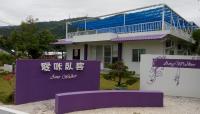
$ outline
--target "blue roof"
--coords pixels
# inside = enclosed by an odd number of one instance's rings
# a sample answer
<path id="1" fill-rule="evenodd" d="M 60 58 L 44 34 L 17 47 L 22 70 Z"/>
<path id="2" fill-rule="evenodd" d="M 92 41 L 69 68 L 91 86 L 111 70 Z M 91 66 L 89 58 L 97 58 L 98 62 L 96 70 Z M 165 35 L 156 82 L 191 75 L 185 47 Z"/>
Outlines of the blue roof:
<path id="1" fill-rule="evenodd" d="M 127 25 L 131 25 L 135 24 L 151 22 L 160 21 L 162 21 L 162 12 L 165 11 L 165 19 L 164 17 L 165 22 L 171 23 L 176 27 L 181 28 L 179 29 L 189 28 L 193 29 L 198 27 L 196 24 L 192 23 L 191 23 L 187 21 L 179 15 L 166 5 L 162 5 L 155 7 L 151 7 L 138 10 L 130 11 L 125 12 L 114 15 L 112 15 L 108 17 L 102 18 L 98 18 L 86 20 L 86 24 L 84 20 L 73 22 L 72 21 L 71 27 L 73 27 L 80 31 L 83 30 L 85 30 L 85 24 L 86 26 L 86 30 L 93 30 L 97 29 L 114 27 Z M 173 18 L 173 22 L 172 22 L 171 17 Z M 125 18 L 124 20 L 124 16 L 125 14 Z"/>

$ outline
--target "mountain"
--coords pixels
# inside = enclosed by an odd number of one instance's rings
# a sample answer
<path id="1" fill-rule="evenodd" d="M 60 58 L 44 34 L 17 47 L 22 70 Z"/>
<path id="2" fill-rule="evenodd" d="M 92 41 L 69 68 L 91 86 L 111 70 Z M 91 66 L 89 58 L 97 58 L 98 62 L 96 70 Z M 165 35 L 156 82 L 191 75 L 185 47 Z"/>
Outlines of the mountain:
<path id="1" fill-rule="evenodd" d="M 37 26 L 40 30 L 44 29 L 48 29 L 49 30 L 54 34 L 56 39 L 60 39 L 65 38 L 66 30 L 65 32 L 66 28 L 66 22 L 69 22 L 78 20 L 87 18 L 89 17 L 77 17 L 79 18 L 66 19 L 58 21 L 41 22 L 37 22 L 36 24 Z M 5 27 L 0 27 L 0 36 L 9 36 L 11 32 L 19 27 L 20 26 L 3 26 Z M 71 29 L 71 30 L 68 31 L 73 31 L 72 29 L 73 29 L 72 27 Z"/>

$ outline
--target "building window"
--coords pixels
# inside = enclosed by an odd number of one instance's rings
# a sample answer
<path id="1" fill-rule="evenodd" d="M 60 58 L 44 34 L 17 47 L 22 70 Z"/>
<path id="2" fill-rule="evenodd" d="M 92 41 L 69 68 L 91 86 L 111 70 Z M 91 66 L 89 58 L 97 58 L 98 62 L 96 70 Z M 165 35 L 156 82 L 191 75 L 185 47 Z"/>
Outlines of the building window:
<path id="1" fill-rule="evenodd" d="M 73 49 L 73 59 L 81 60 L 80 59 L 80 49 Z"/>
<path id="2" fill-rule="evenodd" d="M 112 44 L 112 63 L 114 63 L 118 61 L 118 45 L 114 44 L 113 46 Z"/>
<path id="3" fill-rule="evenodd" d="M 145 54 L 146 52 L 146 50 L 144 49 L 133 49 L 132 52 L 132 61 L 135 62 L 140 62 L 140 56 L 141 54 Z"/>
<path id="4" fill-rule="evenodd" d="M 167 47 L 165 48 L 170 48 L 174 46 L 174 41 L 168 40 L 167 39 L 165 46 Z"/>

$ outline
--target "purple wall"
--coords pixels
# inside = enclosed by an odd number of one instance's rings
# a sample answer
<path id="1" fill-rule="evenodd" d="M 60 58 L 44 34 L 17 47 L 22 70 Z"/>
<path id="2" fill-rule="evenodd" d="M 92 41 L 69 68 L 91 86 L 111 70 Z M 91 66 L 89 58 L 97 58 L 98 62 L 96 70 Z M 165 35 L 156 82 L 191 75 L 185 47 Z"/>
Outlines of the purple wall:
<path id="1" fill-rule="evenodd" d="M 98 90 L 99 88 L 100 62 L 94 61 L 81 61 L 53 60 L 19 60 L 17 61 L 16 74 L 16 88 L 15 103 L 17 104 L 21 104 L 36 101 L 45 100 L 50 99 L 55 97 L 55 94 L 59 93 L 77 91 L 81 91 Z M 51 65 L 49 71 L 43 71 L 41 67 L 41 63 L 46 63 L 50 62 Z M 84 68 L 83 70 L 77 69 L 76 68 L 77 63 L 81 63 L 79 62 L 84 63 Z M 72 62 L 72 66 L 73 70 L 65 69 L 66 66 L 68 66 L 64 64 L 70 62 Z M 60 67 L 56 67 L 54 70 L 54 65 L 59 65 L 56 63 L 62 64 L 62 66 Z M 52 78 L 56 78 L 57 79 L 52 79 Z M 62 70 L 60 69 L 58 68 L 62 68 Z M 62 71 L 57 71 L 60 70 Z"/>
<path id="2" fill-rule="evenodd" d="M 84 110 L 99 108 L 118 107 L 163 107 L 163 93 L 161 92 L 157 92 L 139 91 L 135 91 L 115 90 L 105 90 L 103 91 L 94 91 L 74 92 L 57 94 L 56 97 L 55 106 L 55 110 L 56 114 L 63 114 L 69 112 Z"/>

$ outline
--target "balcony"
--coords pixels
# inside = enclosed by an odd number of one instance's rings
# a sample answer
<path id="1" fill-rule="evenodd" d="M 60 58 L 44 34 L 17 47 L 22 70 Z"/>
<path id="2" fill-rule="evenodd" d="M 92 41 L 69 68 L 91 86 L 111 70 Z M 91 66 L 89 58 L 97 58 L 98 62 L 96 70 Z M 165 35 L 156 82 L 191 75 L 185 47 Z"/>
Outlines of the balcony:
<path id="1" fill-rule="evenodd" d="M 170 24 L 166 22 L 163 24 L 162 25 L 162 21 L 156 21 L 152 22 L 142 23 L 129 25 L 121 26 L 107 28 L 103 28 L 94 30 L 90 30 L 74 32 L 68 33 L 68 38 L 73 38 L 75 36 L 90 35 L 106 33 L 122 34 L 133 33 L 152 32 L 155 31 L 168 31 L 173 35 L 177 36 L 178 37 L 182 37 L 187 40 L 190 40 L 191 34 L 191 32 L 186 29 L 181 28 L 177 28 L 177 27 Z"/>

